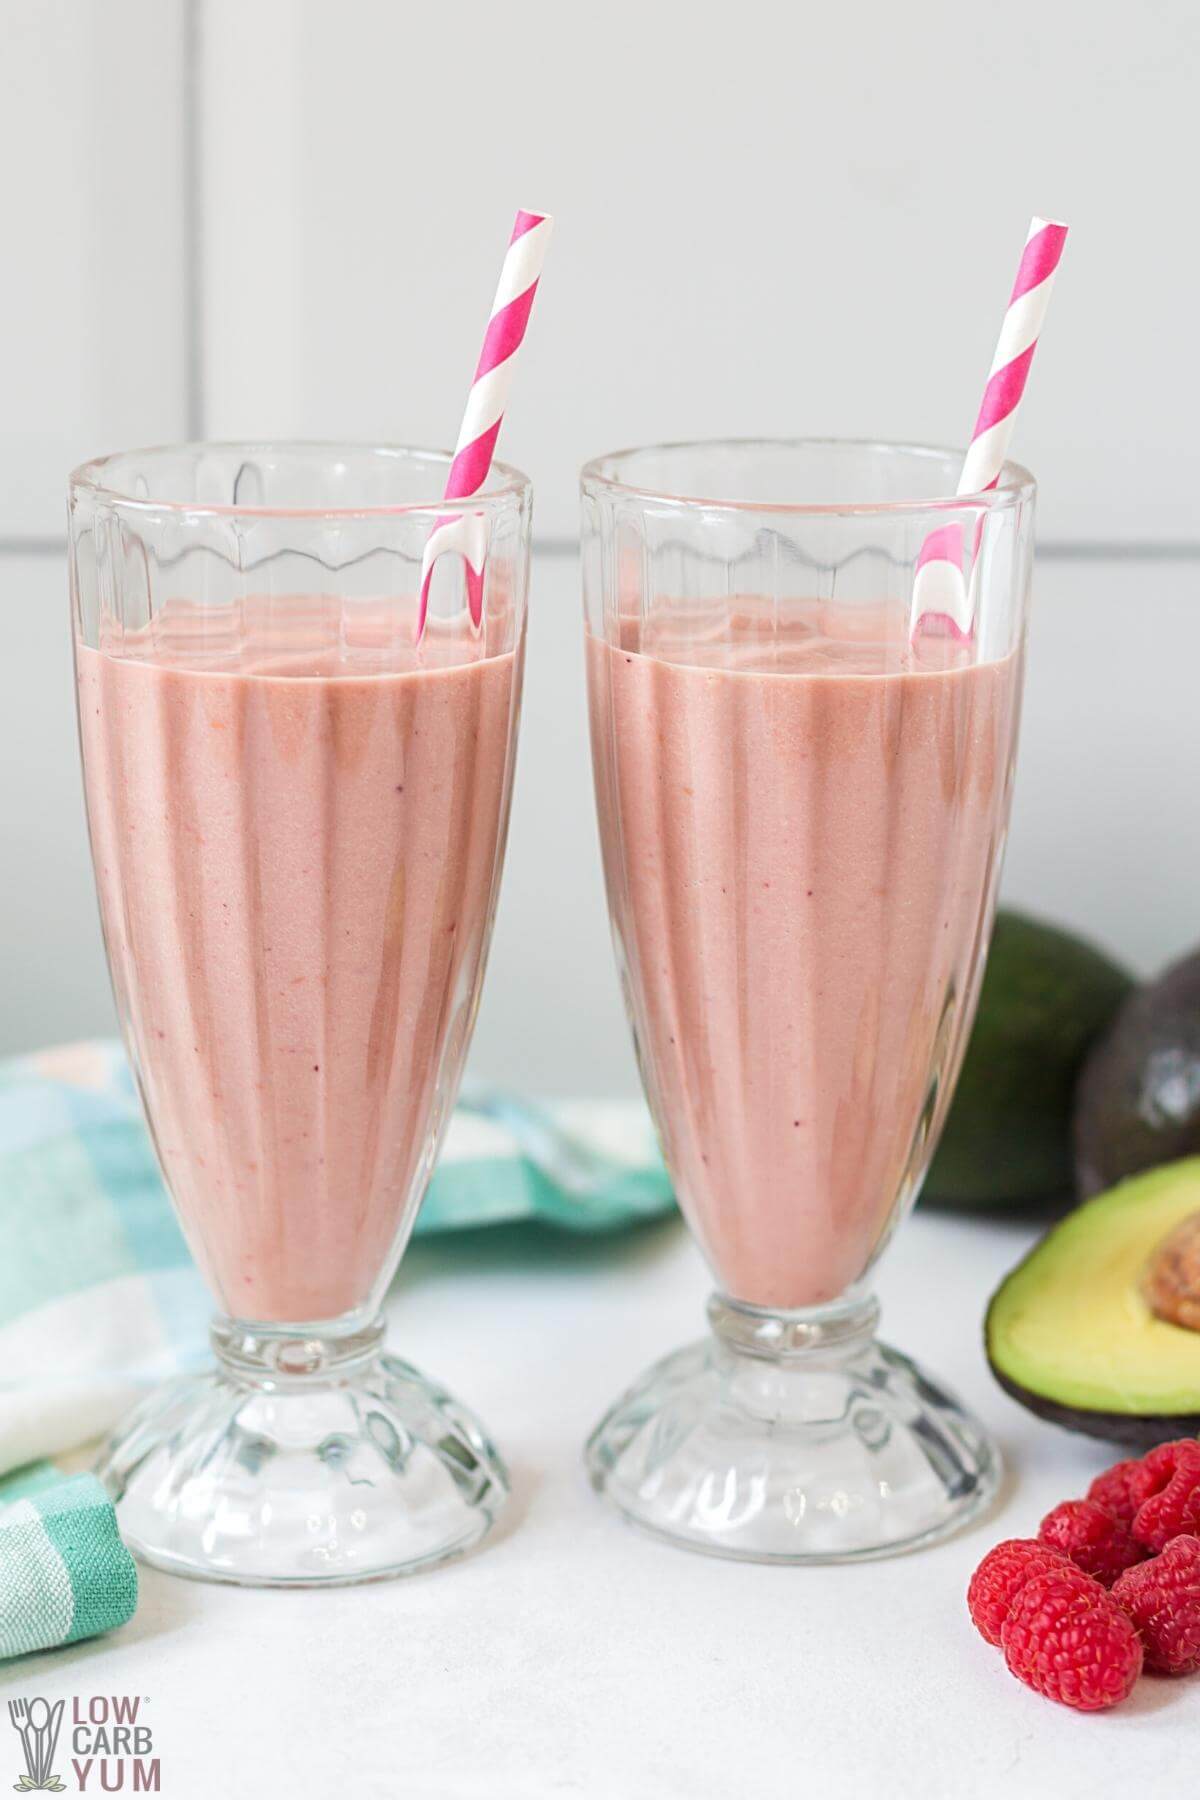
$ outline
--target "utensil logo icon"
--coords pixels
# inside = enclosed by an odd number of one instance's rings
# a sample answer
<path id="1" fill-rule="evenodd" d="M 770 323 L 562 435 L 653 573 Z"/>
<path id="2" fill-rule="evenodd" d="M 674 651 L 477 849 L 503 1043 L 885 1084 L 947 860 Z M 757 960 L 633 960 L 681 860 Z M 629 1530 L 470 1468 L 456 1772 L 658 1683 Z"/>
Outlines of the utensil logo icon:
<path id="1" fill-rule="evenodd" d="M 21 1792 L 40 1791 L 65 1792 L 65 1785 L 52 1771 L 64 1706 L 62 1699 L 52 1708 L 44 1698 L 36 1697 L 27 1702 L 21 1699 L 9 1700 L 8 1707 L 11 1724 L 21 1738 L 27 1770 L 14 1785 L 15 1790 Z"/>

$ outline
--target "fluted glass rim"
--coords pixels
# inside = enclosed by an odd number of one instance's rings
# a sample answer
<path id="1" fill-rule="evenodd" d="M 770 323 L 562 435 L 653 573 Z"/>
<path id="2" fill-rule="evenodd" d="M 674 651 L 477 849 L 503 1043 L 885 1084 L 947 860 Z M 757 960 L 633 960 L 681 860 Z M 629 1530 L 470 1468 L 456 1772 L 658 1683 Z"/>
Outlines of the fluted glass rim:
<path id="1" fill-rule="evenodd" d="M 515 466 L 496 460 L 491 465 L 487 485 L 472 495 L 448 502 L 444 495 L 445 478 L 455 455 L 453 451 L 389 442 L 352 439 L 194 439 L 112 451 L 84 460 L 67 478 L 72 504 L 82 495 L 107 508 L 139 517 L 258 518 L 325 520 L 366 520 L 444 514 L 449 509 L 495 514 L 514 504 L 525 505 L 532 495 L 532 480 Z M 296 507 L 216 502 L 194 499 L 168 499 L 136 495 L 104 478 L 114 464 L 127 460 L 177 456 L 188 452 L 241 453 L 248 459 L 266 454 L 302 452 L 393 457 L 429 466 L 432 490 L 429 499 L 364 505 Z"/>
<path id="2" fill-rule="evenodd" d="M 786 501 L 731 499 L 725 496 L 680 491 L 622 480 L 619 470 L 634 457 L 708 451 L 743 453 L 786 450 L 848 450 L 962 462 L 965 449 L 897 440 L 825 436 L 735 437 L 669 441 L 628 446 L 590 459 L 580 470 L 580 490 L 586 497 L 619 496 L 666 509 L 805 517 L 833 517 L 925 514 L 963 510 L 996 512 L 1014 508 L 1034 495 L 1037 481 L 1029 470 L 1016 462 L 1005 460 L 996 486 L 973 494 L 951 494 L 881 501 Z"/>

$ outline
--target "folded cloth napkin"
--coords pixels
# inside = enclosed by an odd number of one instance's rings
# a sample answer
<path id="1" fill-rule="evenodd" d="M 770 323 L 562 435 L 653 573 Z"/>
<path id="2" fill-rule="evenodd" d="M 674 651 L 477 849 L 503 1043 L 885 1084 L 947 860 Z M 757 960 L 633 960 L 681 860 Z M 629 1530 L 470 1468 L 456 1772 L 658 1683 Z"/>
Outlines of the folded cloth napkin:
<path id="1" fill-rule="evenodd" d="M 67 1644 L 107 1631 L 128 1621 L 136 1608 L 138 1586 L 135 1564 L 118 1533 L 113 1506 L 92 1474 L 65 1475 L 43 1463 L 0 1482 L 0 1659 Z"/>
<path id="2" fill-rule="evenodd" d="M 189 1257 L 164 1191 L 122 1051 L 115 1043 L 73 1045 L 0 1065 L 0 1473 L 61 1452 L 105 1432 L 146 1387 L 204 1358 L 212 1303 Z M 416 1227 L 421 1233 L 530 1217 L 589 1232 L 610 1229 L 669 1210 L 674 1202 L 645 1108 L 639 1103 L 576 1103 L 540 1108 L 500 1095 L 475 1092 L 460 1102 Z"/>

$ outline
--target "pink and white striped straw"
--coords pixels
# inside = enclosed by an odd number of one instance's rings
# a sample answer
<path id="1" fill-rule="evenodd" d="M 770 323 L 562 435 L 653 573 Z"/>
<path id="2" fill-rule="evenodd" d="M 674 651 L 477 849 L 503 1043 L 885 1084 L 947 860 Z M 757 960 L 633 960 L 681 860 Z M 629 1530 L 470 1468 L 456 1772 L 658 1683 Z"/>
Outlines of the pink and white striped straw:
<path id="1" fill-rule="evenodd" d="M 959 496 L 987 492 L 998 485 L 1066 239 L 1067 225 L 1034 217 L 1031 224 L 957 489 Z M 966 641 L 973 632 L 973 597 L 963 574 L 964 545 L 961 524 L 953 523 L 931 532 L 919 552 L 910 613 L 910 636 L 932 625 Z M 983 522 L 981 515 L 976 534 L 976 553 Z"/>
<path id="2" fill-rule="evenodd" d="M 488 476 L 508 396 L 517 353 L 523 340 L 553 226 L 551 216 L 522 210 L 517 213 L 444 492 L 446 500 L 465 498 L 479 491 Z M 416 637 L 419 643 L 427 622 L 429 590 L 435 563 L 442 553 L 453 550 L 463 555 L 466 564 L 469 608 L 473 625 L 478 629 L 482 618 L 484 564 L 487 550 L 486 519 L 479 513 L 457 515 L 440 522 L 431 533 L 424 552 Z"/>

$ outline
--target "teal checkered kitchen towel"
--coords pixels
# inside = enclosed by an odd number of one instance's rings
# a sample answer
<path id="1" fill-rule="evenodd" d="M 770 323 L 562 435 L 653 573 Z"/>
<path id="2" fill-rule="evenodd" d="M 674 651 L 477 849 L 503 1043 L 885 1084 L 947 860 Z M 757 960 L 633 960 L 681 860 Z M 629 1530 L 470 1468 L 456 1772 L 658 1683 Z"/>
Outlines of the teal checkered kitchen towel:
<path id="1" fill-rule="evenodd" d="M 0 1482 L 0 1659 L 66 1644 L 118 1627 L 132 1616 L 137 1602 L 137 1576 L 134 1561 L 118 1535 L 113 1507 L 95 1477 L 88 1473 L 67 1477 L 43 1463 Z"/>
<path id="2" fill-rule="evenodd" d="M 192 1264 L 163 1189 L 123 1054 L 115 1043 L 73 1045 L 0 1065 L 0 1472 L 18 1470 L 0 1483 L 0 1658 L 74 1641 L 122 1624 L 136 1606 L 136 1573 L 105 1493 L 91 1475 L 65 1476 L 40 1460 L 99 1437 L 145 1388 L 205 1356 L 211 1302 Z M 534 1217 L 586 1232 L 606 1230 L 669 1210 L 674 1203 L 644 1107 L 624 1103 L 564 1105 L 542 1110 L 500 1095 L 476 1093 L 460 1102 L 417 1226 L 427 1232 Z"/>
<path id="3" fill-rule="evenodd" d="M 147 1386 L 205 1356 L 211 1302 L 189 1258 L 161 1183 L 123 1054 L 115 1043 L 91 1043 L 41 1053 L 0 1066 L 0 1473 L 85 1443 L 107 1430 Z M 422 1233 L 531 1217 L 586 1231 L 608 1230 L 669 1210 L 674 1201 L 645 1110 L 641 1103 L 581 1103 L 540 1109 L 504 1096 L 476 1093 L 460 1102 L 417 1226 Z"/>

